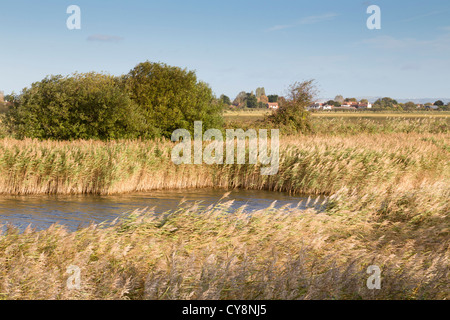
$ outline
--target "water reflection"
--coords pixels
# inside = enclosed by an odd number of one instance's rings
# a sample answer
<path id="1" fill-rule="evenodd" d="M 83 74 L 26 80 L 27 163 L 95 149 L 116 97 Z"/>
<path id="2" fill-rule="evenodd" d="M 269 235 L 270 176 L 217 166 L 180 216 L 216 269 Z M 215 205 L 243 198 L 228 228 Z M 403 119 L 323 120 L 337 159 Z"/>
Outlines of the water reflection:
<path id="1" fill-rule="evenodd" d="M 112 220 L 123 213 L 146 207 L 154 207 L 156 213 L 162 213 L 176 208 L 184 198 L 186 202 L 182 205 L 188 205 L 200 200 L 203 205 L 207 206 L 218 202 L 227 191 L 222 189 L 194 189 L 192 190 L 168 190 L 138 193 L 102 196 L 86 195 L 59 196 L 53 195 L 7 196 L 0 196 L 0 225 L 11 224 L 23 230 L 30 224 L 40 230 L 48 228 L 52 223 L 58 223 L 66 226 L 71 230 L 75 230 L 79 227 L 88 225 L 92 222 L 97 223 Z M 287 205 L 294 207 L 300 204 L 299 208 L 314 207 L 321 210 L 322 198 L 314 199 L 306 206 L 307 196 L 292 196 L 286 193 L 255 190 L 232 190 L 226 200 L 234 200 L 231 210 L 245 205 L 248 212 L 265 208 L 270 206 L 272 202 L 276 200 L 275 209 Z"/>

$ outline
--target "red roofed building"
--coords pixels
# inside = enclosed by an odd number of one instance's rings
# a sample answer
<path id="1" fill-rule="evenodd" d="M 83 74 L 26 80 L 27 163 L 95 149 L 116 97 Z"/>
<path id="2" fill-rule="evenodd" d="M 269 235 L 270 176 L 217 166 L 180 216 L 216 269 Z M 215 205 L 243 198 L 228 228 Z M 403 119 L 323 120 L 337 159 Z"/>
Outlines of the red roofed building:
<path id="1" fill-rule="evenodd" d="M 267 105 L 268 108 L 271 109 L 278 109 L 279 107 L 279 106 L 277 102 L 272 103 L 270 101 Z"/>

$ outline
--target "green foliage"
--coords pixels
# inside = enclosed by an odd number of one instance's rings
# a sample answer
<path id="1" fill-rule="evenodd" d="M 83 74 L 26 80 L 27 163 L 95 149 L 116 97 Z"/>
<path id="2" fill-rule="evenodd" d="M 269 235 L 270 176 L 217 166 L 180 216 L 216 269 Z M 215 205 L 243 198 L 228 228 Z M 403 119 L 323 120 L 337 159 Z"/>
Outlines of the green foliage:
<path id="1" fill-rule="evenodd" d="M 444 106 L 444 102 L 442 100 L 438 100 L 433 104 L 436 106 Z"/>
<path id="2" fill-rule="evenodd" d="M 417 108 L 416 104 L 413 102 L 408 102 L 403 105 L 403 110 L 410 110 L 408 111 L 416 110 Z"/>
<path id="3" fill-rule="evenodd" d="M 441 106 L 440 105 L 439 110 L 444 111 L 450 111 L 450 102 L 448 103 L 446 104 L 448 105 L 443 106 Z"/>
<path id="4" fill-rule="evenodd" d="M 227 106 L 231 105 L 231 101 L 229 97 L 223 94 L 222 94 L 219 99 L 220 102 Z"/>
<path id="5" fill-rule="evenodd" d="M 341 103 L 337 101 L 333 100 L 330 100 L 325 103 L 328 105 L 337 107 L 341 106 Z"/>
<path id="6" fill-rule="evenodd" d="M 147 61 L 139 64 L 123 78 L 131 99 L 139 106 L 145 120 L 146 128 L 143 133 L 144 137 L 150 137 L 161 136 L 170 137 L 173 131 L 180 128 L 184 128 L 193 132 L 194 121 L 203 121 L 203 129 L 214 128 L 221 128 L 223 120 L 221 114 L 223 105 L 215 101 L 211 88 L 205 83 L 198 81 L 194 71 L 190 71 L 161 63 L 152 63 Z"/>
<path id="7" fill-rule="evenodd" d="M 258 106 L 258 101 L 256 96 L 252 93 L 247 93 L 246 96 L 245 103 L 247 108 L 257 108 Z"/>
<path id="8" fill-rule="evenodd" d="M 258 102 L 257 104 L 257 108 L 263 109 L 267 108 L 267 104 L 263 102 Z"/>
<path id="9" fill-rule="evenodd" d="M 289 88 L 287 98 L 281 101 L 281 104 L 279 109 L 266 119 L 275 126 L 279 127 L 287 133 L 307 132 L 311 131 L 311 123 L 310 114 L 305 108 L 310 105 L 317 93 L 316 87 L 313 80 L 309 80 L 300 83 L 298 82 L 293 83 Z"/>
<path id="10" fill-rule="evenodd" d="M 278 102 L 278 95 L 270 95 L 268 96 L 268 100 L 271 104 L 272 103 Z"/>
<path id="11" fill-rule="evenodd" d="M 119 79 L 113 76 L 93 73 L 77 74 L 64 77 L 60 75 L 47 77 L 41 81 L 32 84 L 31 88 L 24 89 L 19 97 L 8 97 L 8 101 L 12 102 L 5 118 L 5 123 L 10 133 L 19 138 L 28 137 L 32 138 L 65 140 L 78 139 L 98 139 L 133 138 L 138 136 L 143 123 L 136 107 L 125 92 Z"/>
<path id="12" fill-rule="evenodd" d="M 397 101 L 393 99 L 388 97 L 386 97 L 376 100 L 373 106 L 374 108 L 385 109 L 396 109 L 398 105 L 398 103 Z"/>
<path id="13" fill-rule="evenodd" d="M 230 100 L 225 95 L 221 101 L 216 99 L 207 84 L 198 81 L 194 72 L 158 63 L 145 62 L 138 65 L 125 76 L 119 77 L 95 73 L 75 74 L 68 76 L 48 76 L 44 80 L 32 84 L 31 88 L 24 89 L 19 97 L 13 94 L 6 96 L 9 106 L 3 120 L 9 133 L 18 138 L 31 138 L 64 140 L 81 139 L 106 139 L 170 137 L 175 129 L 183 128 L 193 131 L 194 121 L 203 121 L 203 128 L 222 128 L 222 103 Z"/>
<path id="14" fill-rule="evenodd" d="M 7 109 L 8 109 L 5 102 L 0 102 L 0 114 L 2 114 L 6 113 Z"/>

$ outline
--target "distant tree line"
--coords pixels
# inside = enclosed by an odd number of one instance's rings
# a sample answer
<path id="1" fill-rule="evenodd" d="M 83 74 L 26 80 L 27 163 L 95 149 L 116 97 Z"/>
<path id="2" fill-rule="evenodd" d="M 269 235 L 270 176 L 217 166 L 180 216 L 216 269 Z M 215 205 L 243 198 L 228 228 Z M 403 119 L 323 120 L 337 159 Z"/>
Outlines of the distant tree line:
<path id="1" fill-rule="evenodd" d="M 394 99 L 387 97 L 377 99 L 373 104 L 372 107 L 373 110 L 381 110 L 404 111 L 411 111 L 415 110 L 426 109 L 427 107 L 436 106 L 435 110 L 450 110 L 450 101 L 446 106 L 443 101 L 439 100 L 433 103 L 427 103 L 422 106 L 417 104 L 413 102 L 400 103 Z M 325 103 L 328 105 L 338 107 L 347 103 L 354 102 L 358 102 L 364 104 L 368 103 L 368 99 L 362 99 L 359 101 L 355 98 L 345 98 L 341 95 L 337 95 L 333 100 L 329 100 Z"/>
<path id="2" fill-rule="evenodd" d="M 243 109 L 248 108 L 267 108 L 268 103 L 278 102 L 279 95 L 272 94 L 267 96 L 265 92 L 265 87 L 258 87 L 255 92 L 247 92 L 243 91 L 239 92 L 233 101 L 227 96 L 222 94 L 219 99 L 220 103 L 221 103 L 226 107 L 235 107 Z"/>

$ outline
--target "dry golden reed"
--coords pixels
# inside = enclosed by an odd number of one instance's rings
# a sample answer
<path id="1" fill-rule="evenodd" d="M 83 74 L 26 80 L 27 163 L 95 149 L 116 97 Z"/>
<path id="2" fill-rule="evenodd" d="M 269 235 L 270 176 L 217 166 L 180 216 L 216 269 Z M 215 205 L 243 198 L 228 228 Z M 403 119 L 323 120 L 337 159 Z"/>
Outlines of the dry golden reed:
<path id="1" fill-rule="evenodd" d="M 294 136 L 282 138 L 280 142 L 280 167 L 278 173 L 272 176 L 261 176 L 259 165 L 175 165 L 171 160 L 172 142 L 168 141 L 78 141 L 68 142 L 0 139 L 0 194 L 105 194 L 163 189 L 212 187 L 263 189 L 296 193 L 331 194 L 344 187 L 362 189 L 405 181 L 416 184 L 426 179 L 449 177 L 449 134 L 396 133 L 392 134 L 362 134 L 355 136 Z"/>
<path id="2" fill-rule="evenodd" d="M 343 190 L 330 199 L 330 208 L 325 212 L 285 208 L 260 210 L 249 215 L 242 211 L 231 214 L 228 209 L 230 204 L 225 202 L 206 208 L 196 205 L 163 215 L 156 215 L 151 212 L 137 211 L 123 217 L 111 225 L 91 226 L 71 233 L 61 226 L 53 226 L 46 230 L 38 232 L 28 228 L 23 234 L 10 227 L 0 238 L 0 298 L 7 299 L 446 299 L 450 298 L 449 283 L 449 244 L 448 189 L 438 185 L 417 187 L 417 198 L 399 188 L 380 196 L 376 193 L 365 195 L 362 199 Z M 372 264 L 381 268 L 381 290 L 370 290 L 367 286 L 367 268 Z M 69 265 L 80 268 L 80 289 L 71 289 L 67 285 Z M 416 210 L 417 206 L 427 210 Z"/>

